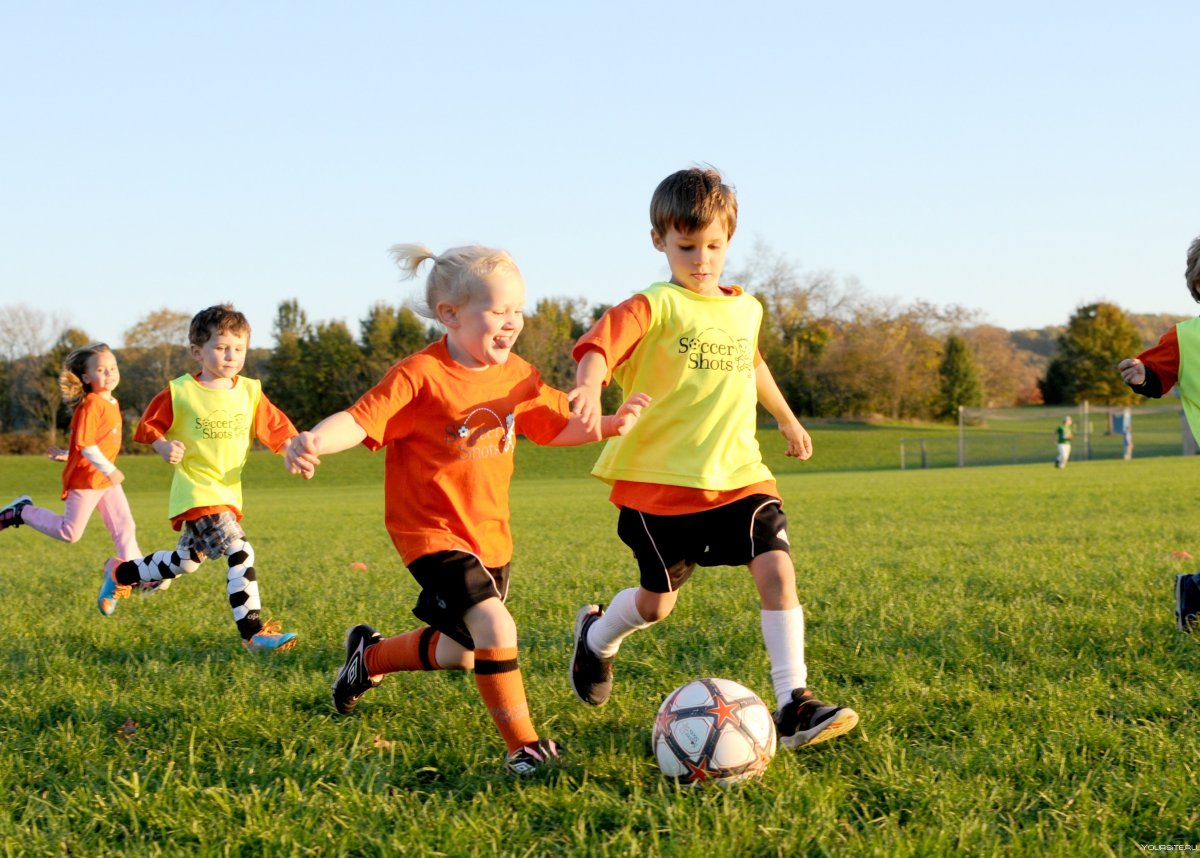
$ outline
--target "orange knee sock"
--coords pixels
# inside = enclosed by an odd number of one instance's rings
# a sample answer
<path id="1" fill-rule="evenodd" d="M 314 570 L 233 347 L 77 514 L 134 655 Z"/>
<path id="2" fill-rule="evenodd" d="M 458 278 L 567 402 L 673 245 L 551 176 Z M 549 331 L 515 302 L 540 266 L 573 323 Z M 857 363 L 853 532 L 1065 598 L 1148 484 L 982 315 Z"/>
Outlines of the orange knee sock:
<path id="1" fill-rule="evenodd" d="M 385 639 L 365 650 L 364 659 L 368 673 L 373 676 L 402 671 L 419 671 L 440 669 L 435 656 L 440 633 L 429 627 L 424 627 L 399 635 Z"/>
<path id="2" fill-rule="evenodd" d="M 538 736 L 531 719 L 517 659 L 517 647 L 505 648 L 476 648 L 475 653 L 475 677 L 477 686 L 492 718 L 510 751 L 537 741 Z"/>

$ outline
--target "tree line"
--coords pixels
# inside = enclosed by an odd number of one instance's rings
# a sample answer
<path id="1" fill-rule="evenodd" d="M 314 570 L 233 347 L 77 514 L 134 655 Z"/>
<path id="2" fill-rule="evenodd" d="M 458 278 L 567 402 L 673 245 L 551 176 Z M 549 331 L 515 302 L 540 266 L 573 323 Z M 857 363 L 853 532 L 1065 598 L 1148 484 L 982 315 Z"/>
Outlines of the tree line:
<path id="1" fill-rule="evenodd" d="M 747 264 L 728 276 L 762 301 L 765 312 L 758 347 L 792 408 L 800 417 L 911 420 L 954 419 L 959 407 L 999 407 L 1036 403 L 1119 405 L 1137 400 L 1114 371 L 1117 361 L 1143 350 L 1145 337 L 1121 308 L 1105 302 L 1079 307 L 1048 349 L 1030 351 L 1006 330 L 981 322 L 978 312 L 957 306 L 941 308 L 922 302 L 906 304 L 867 300 L 855 280 L 806 270 L 759 243 Z M 274 347 L 251 349 L 244 374 L 261 379 L 268 395 L 302 429 L 351 404 L 396 361 L 442 336 L 439 329 L 404 304 L 375 303 L 353 331 L 345 321 L 311 321 L 296 299 L 280 303 L 273 325 Z M 58 315 L 18 305 L 0 309 L 0 452 L 40 452 L 47 443 L 59 443 L 71 417 L 58 394 L 57 377 L 67 352 L 93 341 L 86 331 L 67 325 Z M 123 377 L 118 392 L 129 433 L 145 406 L 172 378 L 196 368 L 186 346 L 190 313 L 162 309 L 153 311 L 124 333 L 124 347 L 113 348 Z M 529 311 L 516 351 L 539 368 L 547 382 L 566 391 L 573 386 L 575 365 L 570 355 L 573 344 L 607 308 L 579 298 L 546 298 Z M 608 410 L 617 405 L 618 390 L 606 390 Z"/>

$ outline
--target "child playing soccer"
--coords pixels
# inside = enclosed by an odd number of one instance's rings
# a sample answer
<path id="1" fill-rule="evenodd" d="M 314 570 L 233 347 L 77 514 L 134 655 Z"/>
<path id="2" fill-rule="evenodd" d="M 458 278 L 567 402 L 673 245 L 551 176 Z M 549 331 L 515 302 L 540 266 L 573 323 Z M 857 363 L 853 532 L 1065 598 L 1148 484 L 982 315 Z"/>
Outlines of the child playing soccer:
<path id="1" fill-rule="evenodd" d="M 1180 323 L 1165 333 L 1156 344 L 1135 357 L 1122 360 L 1117 367 L 1125 381 L 1133 391 L 1147 397 L 1160 398 L 1178 384 L 1182 406 L 1193 435 L 1200 438 L 1200 370 L 1195 368 L 1200 365 L 1200 318 L 1194 318 Z M 1177 574 L 1175 582 L 1177 627 L 1182 631 L 1190 633 L 1200 620 L 1200 573 L 1194 574 Z M 1190 243 L 1186 256 L 1185 283 L 1193 299 L 1200 303 L 1200 235 Z"/>
<path id="2" fill-rule="evenodd" d="M 123 422 L 119 404 L 112 394 L 120 382 L 120 372 L 114 355 L 105 343 L 95 343 L 73 350 L 65 359 L 59 382 L 64 401 L 73 408 L 68 449 L 52 448 L 47 452 L 51 459 L 65 462 L 62 478 L 65 507 L 62 515 L 34 505 L 29 495 L 22 495 L 0 510 L 0 530 L 25 525 L 40 533 L 71 545 L 82 538 L 93 511 L 98 510 L 112 538 L 117 558 L 126 559 L 142 556 L 136 538 L 136 527 L 122 484 L 124 476 L 115 464 L 122 442 Z"/>
<path id="3" fill-rule="evenodd" d="M 336 711 L 349 715 L 365 692 L 381 683 L 384 674 L 402 671 L 473 669 L 477 688 L 507 746 L 506 770 L 517 775 L 529 774 L 559 756 L 553 739 L 540 738 L 531 720 L 518 661 L 518 637 L 514 621 L 506 606 L 512 550 L 508 497 L 517 433 L 543 445 L 576 445 L 629 431 L 647 398 L 632 396 L 615 415 L 594 421 L 592 431 L 571 416 L 567 395 L 544 384 L 535 368 L 511 351 L 523 327 L 524 283 L 514 260 L 506 252 L 477 246 L 458 247 L 437 256 L 422 245 L 405 244 L 391 248 L 398 265 L 410 278 L 426 260 L 433 262 L 426 284 L 426 313 L 447 329 L 443 339 L 393 365 L 381 381 L 347 410 L 333 415 L 290 442 L 286 458 L 291 471 L 311 476 L 321 457 L 362 443 L 373 451 L 386 446 L 385 515 L 387 528 L 407 568 L 422 588 L 412 613 L 427 625 L 387 639 L 369 625 L 356 625 L 346 633 L 346 658 L 331 689 Z"/>
<path id="4" fill-rule="evenodd" d="M 228 599 L 244 648 L 250 651 L 279 651 L 294 646 L 296 634 L 280 632 L 277 622 L 263 625 L 253 550 L 239 522 L 242 517 L 241 474 L 254 437 L 277 453 L 297 434 L 290 420 L 263 395 L 259 381 L 238 375 L 244 365 L 251 331 L 246 317 L 227 303 L 205 309 L 192 318 L 189 334 L 191 356 L 200 364 L 200 372 L 177 377 L 151 401 L 136 429 L 134 440 L 149 445 L 175 469 L 169 497 L 169 517 L 181 535 L 174 550 L 163 550 L 136 560 L 111 559 L 106 565 L 97 601 L 101 614 L 112 616 L 122 589 L 138 583 L 168 580 L 196 570 L 205 559 L 224 557 L 228 565 L 227 582 Z"/>
<path id="5" fill-rule="evenodd" d="M 760 303 L 736 286 L 719 286 L 729 242 L 736 228 L 736 195 L 715 170 L 695 168 L 674 173 L 658 185 L 651 202 L 652 242 L 666 256 L 672 280 L 655 284 L 605 313 L 576 345 L 578 410 L 585 422 L 598 413 L 601 387 L 611 375 L 623 389 L 645 390 L 656 403 L 627 435 L 608 442 L 592 473 L 612 485 L 610 500 L 619 508 L 618 535 L 633 551 L 640 570 L 640 586 L 619 591 L 608 606 L 586 604 L 576 615 L 571 681 L 578 699 L 592 705 L 604 705 L 612 691 L 614 658 L 624 638 L 667 617 L 696 566 L 747 565 L 760 596 L 761 621 L 778 708 L 774 717 L 781 743 L 792 748 L 813 744 L 848 732 L 859 720 L 854 710 L 821 702 L 807 689 L 803 612 L 798 600 L 782 502 L 771 473 L 762 462 L 755 434 L 757 400 L 775 417 L 788 443 L 787 455 L 804 460 L 812 455 L 811 439 L 791 411 L 756 349 L 762 310 Z"/>

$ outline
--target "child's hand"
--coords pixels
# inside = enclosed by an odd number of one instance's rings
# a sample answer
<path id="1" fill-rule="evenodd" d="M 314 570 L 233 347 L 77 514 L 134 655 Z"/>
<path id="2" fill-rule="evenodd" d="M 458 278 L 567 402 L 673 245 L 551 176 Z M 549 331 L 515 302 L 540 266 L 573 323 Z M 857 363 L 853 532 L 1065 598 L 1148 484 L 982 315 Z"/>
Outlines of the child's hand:
<path id="1" fill-rule="evenodd" d="M 567 397 L 573 414 L 579 417 L 588 432 L 594 432 L 598 431 L 602 414 L 601 407 L 601 390 L 599 385 L 581 385 L 568 392 Z"/>
<path id="2" fill-rule="evenodd" d="M 1128 384 L 1140 386 L 1145 383 L 1146 377 L 1145 366 L 1138 358 L 1123 359 L 1117 367 L 1124 381 Z"/>
<path id="3" fill-rule="evenodd" d="M 119 485 L 124 481 L 125 477 L 122 471 L 117 469 L 108 474 L 108 479 L 113 486 Z"/>
<path id="4" fill-rule="evenodd" d="M 310 479 L 314 476 L 316 467 L 320 464 L 315 437 L 312 432 L 303 432 L 294 437 L 287 446 L 285 454 L 285 464 L 289 472 L 294 475 L 301 475 L 305 480 Z"/>
<path id="5" fill-rule="evenodd" d="M 785 455 L 804 461 L 811 457 L 813 452 L 812 440 L 808 433 L 797 420 L 790 423 L 781 425 L 780 430 L 789 443 Z"/>
<path id="6" fill-rule="evenodd" d="M 152 443 L 152 448 L 169 464 L 175 465 L 181 462 L 187 447 L 183 442 L 176 440 L 168 440 L 164 438 L 160 438 Z"/>
<path id="7" fill-rule="evenodd" d="M 53 461 L 59 462 L 63 462 L 67 461 L 69 454 L 68 450 L 55 446 L 47 447 L 46 453 L 47 457 Z"/>
<path id="8" fill-rule="evenodd" d="M 613 428 L 616 435 L 624 435 L 633 428 L 643 408 L 649 405 L 652 400 L 649 395 L 642 393 L 637 393 L 628 398 L 613 416 L 615 424 Z"/>

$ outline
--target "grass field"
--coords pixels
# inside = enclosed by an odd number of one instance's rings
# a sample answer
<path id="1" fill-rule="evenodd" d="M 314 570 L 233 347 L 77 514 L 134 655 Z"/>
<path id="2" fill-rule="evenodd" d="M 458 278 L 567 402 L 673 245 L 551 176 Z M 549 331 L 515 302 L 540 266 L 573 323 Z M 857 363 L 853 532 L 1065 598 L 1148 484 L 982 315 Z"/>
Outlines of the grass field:
<path id="1" fill-rule="evenodd" d="M 467 674 L 391 675 L 348 719 L 334 715 L 328 700 L 346 626 L 366 620 L 389 634 L 410 628 L 415 589 L 382 528 L 381 457 L 355 450 L 330 459 L 312 484 L 287 477 L 277 459 L 256 453 L 247 478 L 247 531 L 256 551 L 265 606 L 301 639 L 291 653 L 260 659 L 241 652 L 225 600 L 222 568 L 209 564 L 161 596 L 123 601 L 112 619 L 99 616 L 94 597 L 110 542 L 97 517 L 81 544 L 65 547 L 24 528 L 0 533 L 0 622 L 6 647 L 0 663 L 0 850 L 6 855 L 490 855 L 725 856 L 1127 855 L 1165 844 L 1200 846 L 1200 643 L 1174 630 L 1172 575 L 1194 567 L 1171 552 L 1200 550 L 1190 478 L 1200 477 L 1200 461 L 1178 457 L 1078 463 L 1061 472 L 1051 467 L 1052 441 L 1040 465 L 898 471 L 893 436 L 889 470 L 847 470 L 839 452 L 853 443 L 867 456 L 870 442 L 833 430 L 815 432 L 818 455 L 811 466 L 779 466 L 806 613 L 811 684 L 821 697 L 855 706 L 863 723 L 846 738 L 799 753 L 780 753 L 760 782 L 729 790 L 680 791 L 661 778 L 649 753 L 649 730 L 659 702 L 672 688 L 697 675 L 728 676 L 771 698 L 753 588 L 743 570 L 698 572 L 667 622 L 629 639 L 619 658 L 611 704 L 594 710 L 576 702 L 566 681 L 575 608 L 635 582 L 632 560 L 615 535 L 615 515 L 600 484 L 584 475 L 596 450 L 541 450 L 522 442 L 513 497 L 516 550 L 511 608 L 520 628 L 522 668 L 537 725 L 567 745 L 568 761 L 555 775 L 519 782 L 500 774 L 503 749 Z M 176 537 L 164 520 L 169 468 L 152 456 L 122 459 L 144 551 L 172 546 Z M 43 459 L 0 457 L 0 503 L 24 491 L 57 510 L 58 467 Z"/>

